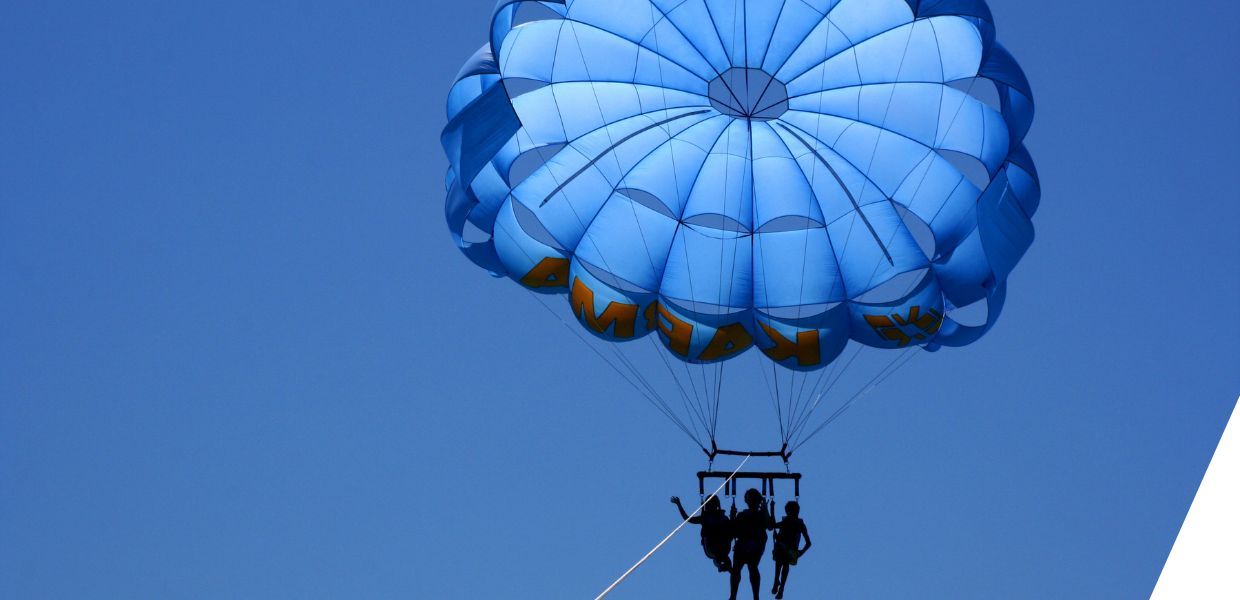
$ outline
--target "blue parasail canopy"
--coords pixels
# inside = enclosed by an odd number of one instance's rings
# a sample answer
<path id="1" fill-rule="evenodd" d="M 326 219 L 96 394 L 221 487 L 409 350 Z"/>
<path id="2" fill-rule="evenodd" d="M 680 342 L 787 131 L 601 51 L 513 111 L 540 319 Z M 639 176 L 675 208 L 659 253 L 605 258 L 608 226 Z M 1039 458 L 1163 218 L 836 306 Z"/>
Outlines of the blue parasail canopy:
<path id="1" fill-rule="evenodd" d="M 1008 276 L 1030 245 L 1041 191 L 1032 161 L 1022 142 L 1034 117 L 1031 87 L 1013 57 L 996 42 L 992 15 L 983 0 L 501 0 L 487 43 L 467 62 L 450 91 L 443 143 L 450 161 L 446 213 L 452 235 L 469 260 L 540 294 L 562 294 L 585 330 L 617 342 L 656 334 L 673 356 L 695 364 L 725 361 L 755 347 L 780 366 L 802 371 L 820 369 L 840 355 L 850 340 L 876 348 L 963 346 L 978 339 L 993 326 L 1002 309 Z"/>

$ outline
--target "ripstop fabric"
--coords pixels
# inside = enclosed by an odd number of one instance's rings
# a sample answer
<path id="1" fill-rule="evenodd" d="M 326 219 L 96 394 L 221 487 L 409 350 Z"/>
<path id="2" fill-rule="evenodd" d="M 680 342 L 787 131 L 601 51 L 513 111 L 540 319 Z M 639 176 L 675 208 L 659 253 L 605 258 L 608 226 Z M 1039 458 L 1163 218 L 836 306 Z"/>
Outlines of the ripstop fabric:
<path id="1" fill-rule="evenodd" d="M 448 124 L 441 139 L 450 161 L 446 214 L 453 239 L 473 263 L 539 293 L 564 295 L 573 314 L 590 333 L 617 342 L 656 334 L 673 356 L 694 363 L 722 362 L 757 346 L 770 360 L 790 369 L 813 370 L 830 364 L 851 341 L 879 348 L 962 346 L 977 340 L 993 326 L 1002 309 L 1009 274 L 1031 244 L 1040 188 L 1032 160 L 1022 143 L 1034 117 L 1032 93 L 1020 66 L 996 40 L 992 15 L 983 0 L 502 0 L 495 11 L 489 42 L 464 66 L 448 97 Z"/>

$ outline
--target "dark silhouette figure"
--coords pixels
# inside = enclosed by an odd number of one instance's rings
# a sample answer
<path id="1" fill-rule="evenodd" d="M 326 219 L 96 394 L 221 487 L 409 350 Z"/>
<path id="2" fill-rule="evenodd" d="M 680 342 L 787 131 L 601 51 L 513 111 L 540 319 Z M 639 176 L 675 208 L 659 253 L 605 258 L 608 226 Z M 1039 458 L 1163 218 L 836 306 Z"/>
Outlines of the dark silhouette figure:
<path id="1" fill-rule="evenodd" d="M 775 525 L 774 546 L 772 556 L 775 562 L 775 582 L 772 592 L 777 600 L 782 600 L 790 568 L 796 565 L 800 557 L 804 555 L 812 545 L 805 523 L 799 517 L 799 503 L 790 500 L 785 507 L 785 518 Z M 800 541 L 803 536 L 805 540 L 805 546 L 801 549 Z"/>
<path id="2" fill-rule="evenodd" d="M 736 600 L 738 588 L 742 576 L 741 571 L 742 567 L 747 567 L 754 600 L 758 600 L 761 582 L 761 578 L 758 566 L 766 547 L 768 529 L 774 529 L 773 504 L 768 505 L 760 492 L 754 489 L 750 489 L 743 495 L 747 508 L 733 518 L 733 535 L 735 539 L 730 585 L 730 600 Z"/>
<path id="3" fill-rule="evenodd" d="M 670 501 L 676 505 L 682 518 L 693 524 L 701 525 L 701 542 L 705 555 L 710 558 L 720 572 L 729 572 L 731 568 L 731 562 L 728 555 L 731 548 L 732 536 L 731 521 L 722 508 L 718 497 L 714 496 L 710 497 L 705 504 L 700 515 L 691 517 L 686 512 L 679 497 L 673 496 Z"/>

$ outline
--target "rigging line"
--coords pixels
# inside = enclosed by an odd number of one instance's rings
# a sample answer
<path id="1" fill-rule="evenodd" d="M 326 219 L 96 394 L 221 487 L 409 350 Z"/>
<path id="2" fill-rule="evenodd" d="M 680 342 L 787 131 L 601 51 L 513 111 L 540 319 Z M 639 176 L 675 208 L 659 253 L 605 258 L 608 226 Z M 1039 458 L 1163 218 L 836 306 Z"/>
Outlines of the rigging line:
<path id="1" fill-rule="evenodd" d="M 644 376 L 641 370 L 634 364 L 630 358 L 623 354 L 618 346 L 614 344 L 608 344 L 608 347 L 616 356 L 646 387 L 652 395 L 659 397 L 662 402 L 667 406 L 667 402 L 651 383 Z M 697 422 L 701 422 L 705 429 L 705 420 L 702 414 L 693 412 L 687 402 L 682 399 L 682 404 L 685 408 L 687 416 L 691 417 L 690 423 L 694 425 L 695 432 L 697 429 L 696 423 L 692 419 L 692 417 L 697 417 Z"/>
<path id="2" fill-rule="evenodd" d="M 712 416 L 711 433 L 710 431 L 712 443 L 715 439 L 718 427 L 718 421 L 720 412 L 722 395 L 721 392 L 724 372 L 726 366 L 726 362 L 721 362 L 716 365 L 716 400 L 714 412 Z"/>
<path id="3" fill-rule="evenodd" d="M 834 379 L 830 380 L 826 388 L 816 397 L 815 401 L 809 408 L 800 415 L 792 433 L 791 432 L 789 442 L 801 433 L 812 419 L 818 408 L 829 396 L 831 391 L 837 386 L 847 373 L 853 362 L 859 357 L 862 352 L 862 347 L 859 345 L 848 364 L 835 375 Z"/>
<path id="4" fill-rule="evenodd" d="M 710 412 L 715 402 L 711 394 L 711 388 L 706 376 L 706 365 L 701 363 L 686 363 L 686 370 L 692 378 L 695 370 L 702 385 L 702 394 L 701 398 L 702 406 L 701 410 L 705 413 Z M 696 387 L 697 380 L 694 381 Z"/>
<path id="5" fill-rule="evenodd" d="M 918 356 L 917 352 L 900 356 L 904 361 L 887 373 L 880 379 L 856 395 L 847 403 L 839 409 L 826 421 L 817 428 L 811 434 L 798 442 L 795 447 L 799 448 L 810 441 L 819 433 L 824 430 L 838 419 L 850 408 L 858 401 L 866 396 L 873 391 L 888 379 Z"/>
<path id="6" fill-rule="evenodd" d="M 671 419 L 688 435 L 690 425 L 693 429 L 693 433 L 689 435 L 693 439 L 704 449 L 704 445 L 701 440 L 703 439 L 695 423 L 691 418 L 688 427 L 672 407 L 656 393 L 652 391 L 648 394 L 643 394 L 658 410 Z M 583 342 L 588 344 L 584 338 L 580 338 Z M 630 381 L 631 385 L 637 386 Z M 693 415 L 686 413 L 691 417 Z M 638 388 L 639 393 L 642 391 Z M 620 372 L 618 368 L 616 372 Z"/>
<path id="7" fill-rule="evenodd" d="M 715 438 L 713 430 L 713 425 L 720 403 L 717 383 L 718 379 L 718 364 L 711 364 L 707 365 L 703 364 L 702 368 L 704 379 L 708 370 L 710 371 L 710 385 L 708 392 L 714 400 L 708 405 L 707 410 L 712 425 L 710 427 L 712 431 L 711 436 L 712 442 Z"/>
<path id="8" fill-rule="evenodd" d="M 816 380 L 813 373 L 806 373 L 806 383 L 803 395 L 798 410 L 804 410 L 810 403 L 819 389 L 819 386 L 823 380 L 820 375 Z"/>
<path id="9" fill-rule="evenodd" d="M 861 387 L 849 400 L 839 407 L 828 417 L 827 421 L 832 421 L 848 410 L 854 400 L 870 390 L 875 382 L 885 380 L 889 371 L 893 372 L 892 367 L 904 359 L 908 357 L 913 347 L 910 347 L 896 356 L 867 382 L 867 384 Z"/>
<path id="10" fill-rule="evenodd" d="M 682 403 L 686 410 L 686 412 L 690 412 L 690 400 L 688 394 L 683 384 L 673 368 L 661 346 L 654 339 L 654 334 L 646 336 L 652 346 L 654 354 L 659 357 L 667 369 L 678 389 L 682 399 Z"/>
<path id="11" fill-rule="evenodd" d="M 806 406 L 800 407 L 804 409 L 807 407 L 810 399 L 816 398 L 819 391 L 824 383 L 830 381 L 841 364 L 839 360 L 833 360 L 829 369 L 825 368 L 821 370 L 806 399 Z"/>
<path id="12" fill-rule="evenodd" d="M 794 390 L 790 395 L 789 402 L 787 402 L 787 419 L 789 422 L 786 429 L 791 427 L 793 418 L 800 412 L 801 402 L 801 392 L 797 392 L 796 387 L 797 374 L 795 371 L 791 378 L 791 385 Z M 806 379 L 802 379 L 803 384 Z"/>
<path id="13" fill-rule="evenodd" d="M 907 355 L 903 354 L 898 356 L 865 385 L 858 389 L 858 391 L 839 407 L 835 411 L 807 436 L 802 439 L 798 438 L 793 447 L 799 448 L 827 427 L 838 419 L 852 407 L 856 401 L 866 396 L 877 387 L 876 380 L 879 384 L 887 379 L 883 374 L 889 370 L 891 366 Z M 894 369 L 887 375 L 894 374 Z"/>
<path id="14" fill-rule="evenodd" d="M 706 365 L 702 368 L 711 370 L 711 393 L 714 394 L 714 402 L 712 407 L 708 407 L 708 412 L 711 417 L 711 439 L 714 440 L 714 424 L 715 422 L 714 415 L 719 413 L 719 363 Z"/>
<path id="15" fill-rule="evenodd" d="M 633 373 L 636 378 L 640 379 L 652 395 L 658 396 L 666 404 L 667 402 L 656 390 L 654 386 L 645 378 L 641 371 L 632 361 L 629 357 L 625 356 L 616 344 L 607 344 L 608 347 L 626 367 Z M 701 423 L 704 429 L 706 428 L 705 418 L 701 413 L 695 414 L 690 411 L 688 405 L 685 404 L 686 412 L 690 417 L 697 417 L 697 422 Z M 690 423 L 694 425 L 695 432 L 698 430 L 695 422 L 691 420 Z"/>
<path id="16" fill-rule="evenodd" d="M 799 377 L 800 381 L 794 400 L 789 407 L 789 415 L 796 414 L 803 405 L 812 396 L 806 395 L 806 389 L 812 376 L 808 374 L 796 372 L 794 379 L 794 384 Z M 810 392 L 814 390 L 811 387 Z"/>
<path id="17" fill-rule="evenodd" d="M 779 382 L 778 373 L 776 369 L 776 364 L 772 360 L 771 364 L 772 374 L 775 390 L 775 398 L 777 410 L 777 418 L 779 419 L 781 427 L 781 435 L 786 435 L 786 431 L 783 425 L 782 396 L 780 389 Z"/>
<path id="18" fill-rule="evenodd" d="M 707 412 L 700 402 L 689 403 L 687 394 L 682 399 L 682 404 L 685 408 L 686 412 L 697 419 L 702 426 L 705 433 L 705 438 L 709 440 L 709 429 Z"/>
<path id="19" fill-rule="evenodd" d="M 707 405 L 699 393 L 693 373 L 688 363 L 681 361 L 686 374 L 686 378 L 694 394 L 695 404 L 699 407 Z"/>
<path id="20" fill-rule="evenodd" d="M 863 351 L 864 346 L 856 343 L 856 348 L 851 358 L 847 361 L 845 365 L 834 374 L 834 379 L 829 378 L 826 388 L 819 393 L 814 401 L 798 418 L 793 431 L 790 435 L 789 440 L 803 429 L 810 420 L 817 409 L 828 395 L 843 378 L 853 364 Z"/>
<path id="21" fill-rule="evenodd" d="M 720 414 L 722 394 L 722 388 L 725 374 L 727 368 L 726 363 L 719 363 L 719 374 L 717 386 L 717 395 L 720 399 L 720 403 L 717 406 L 713 426 L 715 432 L 718 428 L 718 422 Z"/>
<path id="22" fill-rule="evenodd" d="M 819 398 L 818 394 L 825 382 L 829 382 L 831 378 L 838 369 L 840 363 L 834 360 L 830 369 L 823 369 L 814 383 L 810 388 L 810 392 L 806 395 L 804 404 L 798 407 L 798 418 L 801 411 L 812 410 L 811 405 L 814 399 Z"/>
<path id="23" fill-rule="evenodd" d="M 874 379 L 842 406 L 829 418 L 809 434 L 798 441 L 795 446 L 794 450 L 800 448 L 810 441 L 839 418 L 858 401 L 868 395 L 880 386 L 888 379 L 918 356 L 919 346 L 911 346 L 908 350 L 889 365 L 889 369 L 885 369 L 886 373 Z M 896 362 L 901 363 L 891 368 Z"/>
<path id="24" fill-rule="evenodd" d="M 645 383 L 646 388 L 649 392 L 648 398 L 654 398 L 657 403 L 656 407 L 662 412 L 681 424 L 682 428 L 687 430 L 689 428 L 683 425 L 684 422 L 675 411 L 649 383 Z M 692 418 L 694 415 L 686 409 L 686 414 L 689 418 L 688 423 L 692 427 L 694 440 L 698 440 L 699 445 L 705 447 L 701 441 L 704 437 L 698 429 L 696 422 Z M 625 366 L 632 372 L 637 372 L 630 363 Z M 588 344 L 585 339 L 579 336 L 579 339 Z"/>
<path id="25" fill-rule="evenodd" d="M 813 396 L 813 391 L 817 386 L 817 381 L 814 386 L 809 388 L 810 380 L 814 377 L 807 373 L 800 373 L 801 385 L 799 389 L 797 389 L 795 402 L 790 405 L 789 410 L 789 416 L 800 413 L 801 408 L 804 408 Z M 808 387 L 808 394 L 806 391 L 807 386 Z"/>
<path id="26" fill-rule="evenodd" d="M 657 398 L 661 404 L 670 410 L 670 406 L 663 397 L 636 366 L 631 359 L 623 354 L 615 344 L 608 344 L 607 346 L 612 352 L 616 358 L 645 389 L 653 397 Z M 561 322 L 565 324 L 580 339 L 592 348 L 595 347 L 587 341 L 579 332 L 577 327 L 570 325 L 561 318 Z M 545 308 L 554 312 L 545 302 L 538 298 Z"/>
<path id="27" fill-rule="evenodd" d="M 791 409 L 792 400 L 795 390 L 794 382 L 791 378 L 786 389 L 787 393 L 786 398 L 781 395 L 781 402 L 784 407 L 783 414 L 788 414 L 787 411 Z M 777 378 L 782 378 L 783 372 L 775 368 L 773 372 Z"/>
<path id="28" fill-rule="evenodd" d="M 665 416 L 699 447 L 705 450 L 705 446 L 699 437 L 695 436 L 678 416 L 663 401 L 652 398 L 635 382 L 596 348 L 591 344 L 574 328 L 532 291 L 527 290 L 536 300 L 577 338 L 618 374 L 658 411 Z"/>
<path id="29" fill-rule="evenodd" d="M 722 411 L 723 405 L 723 397 L 722 393 L 725 377 L 728 367 L 728 363 L 722 362 L 717 365 L 716 390 L 716 396 L 717 400 L 715 414 L 712 426 L 716 433 L 718 428 L 719 417 Z"/>
<path id="30" fill-rule="evenodd" d="M 637 562 L 594 599 L 602 600 L 614 590 L 664 546 L 689 523 L 690 519 L 684 519 L 683 521 Z M 699 513 L 711 499 L 716 497 L 724 488 L 728 486 L 749 460 L 751 456 L 747 455 L 736 469 L 690 516 L 691 518 Z"/>
<path id="31" fill-rule="evenodd" d="M 771 399 L 773 411 L 777 413 L 780 430 L 781 442 L 784 438 L 784 432 L 785 432 L 783 420 L 777 402 L 776 396 L 769 378 L 766 373 L 766 364 L 760 355 L 754 354 L 758 363 L 757 370 L 762 374 L 764 382 L 768 391 L 768 397 Z"/>
<path id="32" fill-rule="evenodd" d="M 797 375 L 797 371 L 790 371 L 789 382 L 789 392 L 786 407 L 787 414 L 791 415 L 797 403 L 798 394 Z"/>
<path id="33" fill-rule="evenodd" d="M 695 406 L 700 407 L 702 404 L 699 398 L 691 403 L 687 390 L 686 391 L 681 379 L 677 374 L 667 357 L 658 343 L 654 341 L 653 337 L 647 336 L 650 340 L 654 352 L 664 364 L 680 392 L 683 404 L 687 413 L 691 414 Z M 690 375 L 689 383 L 693 390 L 695 398 L 698 396 L 696 387 Z"/>
<path id="34" fill-rule="evenodd" d="M 713 398 L 711 395 L 712 390 L 707 379 L 707 373 L 706 375 L 707 365 L 705 364 L 699 364 L 697 365 L 703 386 L 703 396 L 705 400 L 705 403 L 703 407 L 703 412 L 708 413 L 712 412 L 712 407 L 717 406 L 717 398 Z"/>

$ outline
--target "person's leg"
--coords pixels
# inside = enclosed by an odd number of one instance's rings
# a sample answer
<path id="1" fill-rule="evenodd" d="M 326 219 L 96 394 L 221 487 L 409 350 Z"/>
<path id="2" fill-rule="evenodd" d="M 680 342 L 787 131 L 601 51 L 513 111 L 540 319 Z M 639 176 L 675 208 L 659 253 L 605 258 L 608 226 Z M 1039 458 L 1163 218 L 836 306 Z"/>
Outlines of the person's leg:
<path id="1" fill-rule="evenodd" d="M 790 570 L 790 565 L 787 563 L 783 563 L 779 577 L 779 587 L 775 597 L 778 599 L 782 599 Z"/>
<path id="2" fill-rule="evenodd" d="M 730 591 L 729 600 L 736 600 L 738 590 L 741 577 L 741 573 L 740 571 L 742 563 L 739 556 L 733 556 L 732 568 L 730 574 Z"/>
<path id="3" fill-rule="evenodd" d="M 752 558 L 748 564 L 749 576 L 754 600 L 759 600 L 760 596 L 760 592 L 761 578 L 759 568 L 759 558 Z"/>
<path id="4" fill-rule="evenodd" d="M 781 573 L 783 570 L 783 563 L 777 560 L 775 562 L 774 580 L 772 590 L 772 594 L 777 594 L 780 588 L 781 577 Z"/>
<path id="5" fill-rule="evenodd" d="M 711 553 L 714 562 L 720 572 L 730 572 L 732 565 L 730 558 L 729 560 L 730 547 L 721 545 L 715 547 Z"/>

